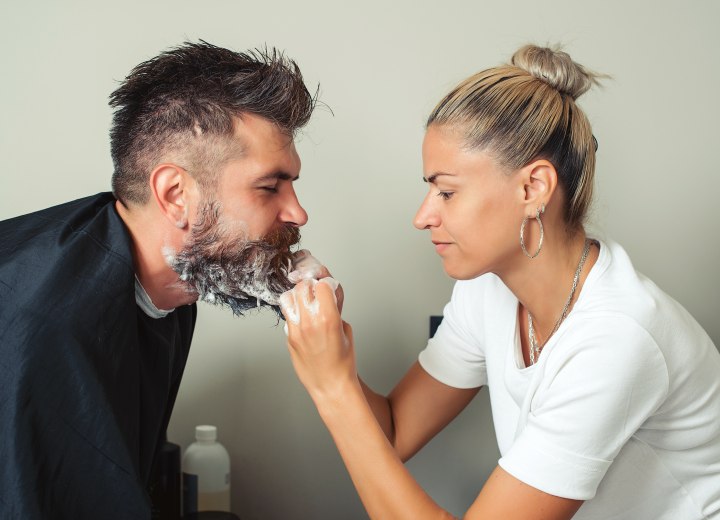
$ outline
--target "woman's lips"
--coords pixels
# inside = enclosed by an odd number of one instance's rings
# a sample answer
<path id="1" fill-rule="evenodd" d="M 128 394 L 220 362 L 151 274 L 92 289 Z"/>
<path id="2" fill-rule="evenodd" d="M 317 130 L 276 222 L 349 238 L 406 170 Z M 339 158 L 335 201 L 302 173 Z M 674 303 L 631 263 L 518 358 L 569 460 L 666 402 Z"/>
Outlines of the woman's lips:
<path id="1" fill-rule="evenodd" d="M 433 241 L 436 251 L 438 254 L 442 254 L 451 244 L 452 243 L 445 242 Z"/>

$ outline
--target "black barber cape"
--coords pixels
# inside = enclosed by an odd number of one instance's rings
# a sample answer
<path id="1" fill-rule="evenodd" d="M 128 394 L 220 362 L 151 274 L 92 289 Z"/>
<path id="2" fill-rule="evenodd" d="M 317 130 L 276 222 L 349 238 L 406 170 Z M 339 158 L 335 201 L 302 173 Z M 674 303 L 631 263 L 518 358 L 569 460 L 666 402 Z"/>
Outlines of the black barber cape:
<path id="1" fill-rule="evenodd" d="M 75 520 L 150 519 L 150 503 L 146 489 L 154 455 L 165 433 L 188 354 L 196 316 L 196 305 L 182 306 L 163 319 L 151 319 L 135 304 L 135 279 L 129 234 L 115 209 L 113 195 L 105 193 L 0 222 L 0 520 L 70 519 Z"/>

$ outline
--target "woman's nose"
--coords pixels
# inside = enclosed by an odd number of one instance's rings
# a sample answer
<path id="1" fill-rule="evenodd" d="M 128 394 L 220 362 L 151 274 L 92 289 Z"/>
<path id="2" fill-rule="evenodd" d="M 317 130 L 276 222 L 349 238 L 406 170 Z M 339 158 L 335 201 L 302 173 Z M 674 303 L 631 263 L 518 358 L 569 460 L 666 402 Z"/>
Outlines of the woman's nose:
<path id="1" fill-rule="evenodd" d="M 420 230 L 436 227 L 440 224 L 440 218 L 430 199 L 431 195 L 429 192 L 423 201 L 414 218 L 413 225 Z"/>

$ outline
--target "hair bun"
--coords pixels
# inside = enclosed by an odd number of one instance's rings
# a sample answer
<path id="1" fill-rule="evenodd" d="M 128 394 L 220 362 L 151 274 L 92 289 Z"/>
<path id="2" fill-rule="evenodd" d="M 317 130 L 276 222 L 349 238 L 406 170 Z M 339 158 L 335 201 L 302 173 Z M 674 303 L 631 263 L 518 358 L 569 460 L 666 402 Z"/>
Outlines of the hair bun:
<path id="1" fill-rule="evenodd" d="M 569 54 L 563 51 L 558 47 L 552 48 L 533 45 L 526 45 L 515 52 L 511 60 L 511 64 L 525 70 L 533 76 L 543 81 L 559 91 L 576 99 L 590 89 L 592 85 L 599 85 L 598 79 L 605 76 L 593 72 L 573 61 Z"/>

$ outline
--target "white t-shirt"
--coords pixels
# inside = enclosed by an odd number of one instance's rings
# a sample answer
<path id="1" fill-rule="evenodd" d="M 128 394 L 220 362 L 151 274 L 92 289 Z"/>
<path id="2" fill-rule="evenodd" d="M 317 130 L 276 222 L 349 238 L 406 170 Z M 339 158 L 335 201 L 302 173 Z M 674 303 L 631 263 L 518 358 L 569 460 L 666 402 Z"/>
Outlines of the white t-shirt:
<path id="1" fill-rule="evenodd" d="M 720 355 L 707 334 L 683 307 L 634 269 L 625 251 L 617 243 L 601 242 L 600 253 L 570 314 L 544 347 L 536 366 L 524 367 L 517 324 L 518 301 L 497 276 L 491 274 L 456 283 L 450 303 L 445 307 L 443 322 L 418 359 L 422 367 L 438 381 L 460 389 L 488 385 L 503 469 L 531 486 L 556 496 L 586 500 L 574 519 L 685 520 L 720 517 Z"/>

